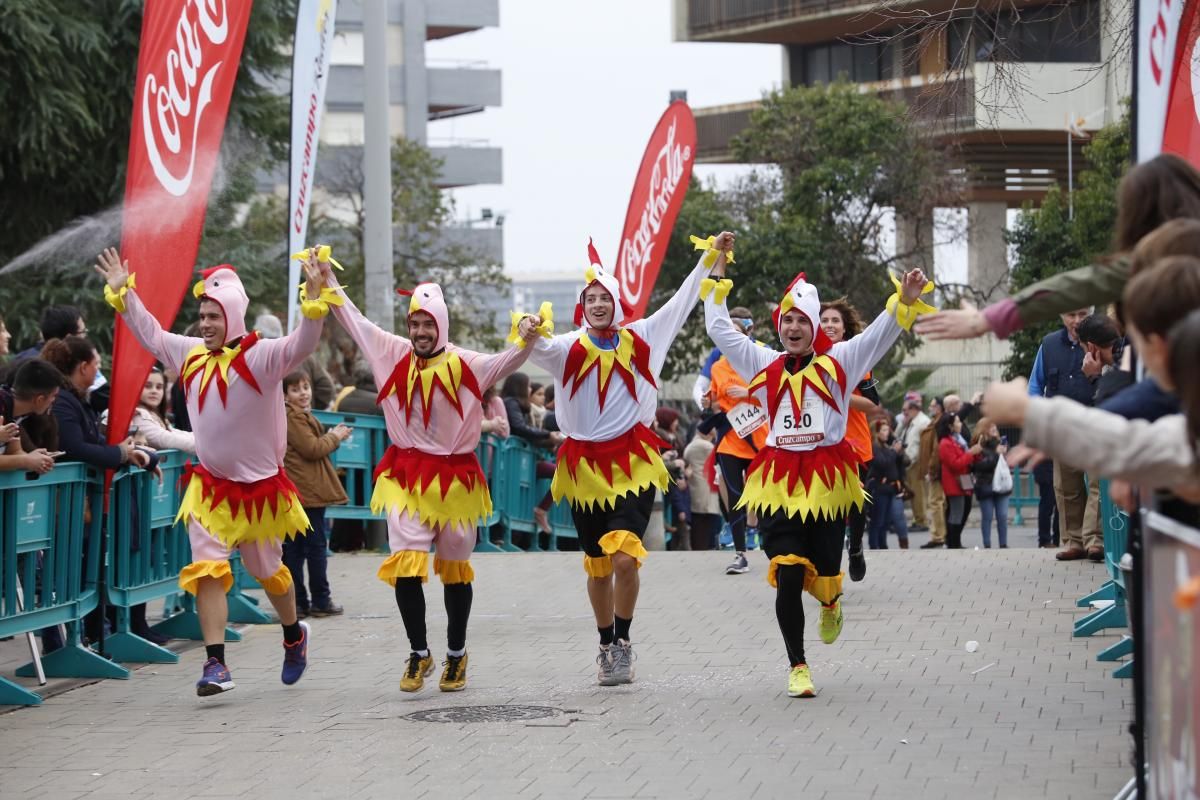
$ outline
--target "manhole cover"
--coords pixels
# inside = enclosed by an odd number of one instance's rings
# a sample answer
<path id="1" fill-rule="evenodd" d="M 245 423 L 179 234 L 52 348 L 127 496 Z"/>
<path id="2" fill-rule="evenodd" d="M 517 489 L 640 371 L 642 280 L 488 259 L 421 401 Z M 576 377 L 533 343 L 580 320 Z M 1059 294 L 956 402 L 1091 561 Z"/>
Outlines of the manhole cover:
<path id="1" fill-rule="evenodd" d="M 550 707 L 523 705 L 477 705 L 430 709 L 418 711 L 405 715 L 404 718 L 419 722 L 456 723 L 518 722 L 552 717 L 565 713 L 560 709 Z"/>

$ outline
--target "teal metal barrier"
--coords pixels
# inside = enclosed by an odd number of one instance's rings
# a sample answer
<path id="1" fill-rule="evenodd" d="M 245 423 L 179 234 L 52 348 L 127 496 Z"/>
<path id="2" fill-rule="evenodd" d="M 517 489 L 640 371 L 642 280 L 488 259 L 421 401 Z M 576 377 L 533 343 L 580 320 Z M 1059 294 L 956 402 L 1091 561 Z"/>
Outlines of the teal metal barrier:
<path id="1" fill-rule="evenodd" d="M 327 429 L 341 423 L 353 428 L 352 435 L 329 456 L 333 465 L 338 472 L 349 500 L 346 505 L 330 506 L 326 511 L 327 518 L 362 519 L 377 519 L 377 515 L 371 513 L 370 501 L 373 490 L 373 475 L 375 467 L 383 457 L 389 443 L 384 417 L 376 415 L 346 414 L 335 412 L 315 411 L 314 415 Z"/>
<path id="2" fill-rule="evenodd" d="M 1009 499 L 1009 506 L 1015 510 L 1013 525 L 1022 527 L 1025 523 L 1022 508 L 1032 507 L 1036 510 L 1040 502 L 1040 491 L 1032 472 L 1025 473 L 1019 468 L 1012 469 L 1014 489 Z"/>
<path id="3" fill-rule="evenodd" d="M 1079 607 L 1088 607 L 1095 601 L 1112 601 L 1106 607 L 1095 610 L 1075 622 L 1073 636 L 1089 636 L 1101 630 L 1128 626 L 1128 618 L 1124 578 L 1119 563 L 1127 549 L 1130 521 L 1128 515 L 1112 502 L 1109 492 L 1109 482 L 1103 479 L 1100 484 L 1100 512 L 1104 541 L 1105 565 L 1110 577 L 1108 581 L 1098 589 L 1077 601 Z M 1097 655 L 1097 660 L 1114 662 L 1133 653 L 1133 639 L 1127 635 L 1114 644 L 1106 648 Z M 1123 663 L 1112 675 L 1117 678 L 1132 678 L 1132 659 Z"/>
<path id="4" fill-rule="evenodd" d="M 499 504 L 497 469 L 500 458 L 500 446 L 503 440 L 491 434 L 482 434 L 476 449 L 476 455 L 487 481 L 492 501 L 492 513 L 478 524 L 475 552 L 497 552 L 520 551 L 511 543 L 511 529 L 503 528 L 504 533 L 502 543 L 498 546 L 491 541 L 491 532 L 494 527 L 503 525 L 503 519 Z"/>
<path id="5" fill-rule="evenodd" d="M 520 551 L 512 542 L 512 532 L 519 531 L 530 534 L 531 550 L 539 550 L 537 539 L 538 528 L 532 512 L 540 498 L 536 473 L 537 451 L 525 441 L 516 437 L 509 437 L 500 443 L 494 468 L 496 484 L 492 489 L 493 503 L 498 507 L 505 532 L 506 549 Z"/>
<path id="6" fill-rule="evenodd" d="M 102 557 L 102 476 L 82 463 L 61 463 L 45 476 L 11 472 L 0 474 L 0 637 L 16 636 L 61 624 L 66 625 L 65 645 L 41 659 L 47 677 L 129 678 L 129 671 L 82 646 L 80 632 L 81 620 L 98 605 L 97 585 Z M 13 682 L 0 677 L 0 704 L 39 704 L 42 697 Z M 19 677 L 36 677 L 32 661 L 16 670 Z M 89 509 L 91 521 L 84 523 Z"/>
<path id="7" fill-rule="evenodd" d="M 166 598 L 178 592 L 178 575 L 190 559 L 185 527 L 175 523 L 181 492 L 179 485 L 187 455 L 178 451 L 160 452 L 161 482 L 152 474 L 139 469 L 124 469 L 115 474 L 111 483 L 106 588 L 107 602 L 118 610 L 115 632 L 105 639 L 105 648 L 114 660 L 126 662 L 177 663 L 178 655 L 133 633 L 130 626 L 130 608 L 139 604 Z"/>

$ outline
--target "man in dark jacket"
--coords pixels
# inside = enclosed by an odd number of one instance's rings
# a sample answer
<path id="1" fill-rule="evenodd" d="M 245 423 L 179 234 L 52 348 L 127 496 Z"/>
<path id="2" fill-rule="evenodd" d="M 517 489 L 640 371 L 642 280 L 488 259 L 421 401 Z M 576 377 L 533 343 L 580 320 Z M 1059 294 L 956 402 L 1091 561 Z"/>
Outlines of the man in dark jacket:
<path id="1" fill-rule="evenodd" d="M 1094 388 L 1083 368 L 1087 350 L 1078 337 L 1078 327 L 1091 313 L 1091 309 L 1085 308 L 1061 315 L 1063 328 L 1044 337 L 1036 357 L 1028 388 L 1030 395 L 1047 397 L 1064 396 L 1089 407 L 1093 404 Z M 1099 480 L 1094 480 L 1088 485 L 1085 473 L 1057 459 L 1054 463 L 1054 481 L 1063 549 L 1056 554 L 1057 560 L 1076 560 L 1086 557 L 1098 562 L 1104 557 L 1099 515 Z"/>

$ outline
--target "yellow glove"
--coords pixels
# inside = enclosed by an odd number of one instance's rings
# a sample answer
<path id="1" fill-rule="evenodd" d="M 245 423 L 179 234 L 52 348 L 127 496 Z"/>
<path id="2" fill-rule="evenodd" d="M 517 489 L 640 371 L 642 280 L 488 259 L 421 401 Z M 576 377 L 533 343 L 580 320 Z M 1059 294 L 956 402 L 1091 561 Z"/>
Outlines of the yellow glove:
<path id="1" fill-rule="evenodd" d="M 717 258 L 721 251 L 715 249 L 716 235 L 711 235 L 706 239 L 693 235 L 688 238 L 693 244 L 695 250 L 705 250 L 707 251 L 704 257 L 704 266 L 711 268 L 715 263 Z M 726 253 L 726 259 L 727 263 L 731 264 L 735 263 L 734 254 L 731 250 Z"/>
<path id="2" fill-rule="evenodd" d="M 719 281 L 711 278 L 706 278 L 701 281 L 700 290 L 700 300 L 706 300 L 710 294 L 714 294 L 714 302 L 719 305 L 724 303 L 733 286 L 733 280 L 726 278 Z"/>
<path id="3" fill-rule="evenodd" d="M 327 245 L 319 245 L 290 255 L 291 260 L 303 260 L 309 255 L 310 251 L 316 251 L 317 258 L 319 262 L 327 262 L 331 264 L 339 270 L 344 270 L 338 261 L 331 256 L 331 247 Z"/>
<path id="4" fill-rule="evenodd" d="M 121 287 L 119 291 L 115 291 L 106 283 L 104 287 L 104 296 L 107 303 L 119 313 L 124 313 L 126 309 L 125 302 L 125 296 L 130 288 L 136 288 L 135 275 L 131 273 L 127 279 L 125 285 Z"/>
<path id="5" fill-rule="evenodd" d="M 542 321 L 536 329 L 542 337 L 548 339 L 552 338 L 554 329 L 552 306 L 551 302 L 542 302 L 538 314 Z M 511 327 L 507 341 L 514 343 L 519 348 L 524 348 L 527 343 L 519 332 L 519 327 L 522 320 L 529 316 L 527 313 L 513 311 L 511 315 Z"/>
<path id="6" fill-rule="evenodd" d="M 329 305 L 342 306 L 345 299 L 337 293 L 337 289 L 323 286 L 317 298 L 311 300 L 307 296 L 307 283 L 299 285 L 300 293 L 300 311 L 307 318 L 315 320 L 324 318 L 329 312 Z"/>
<path id="7" fill-rule="evenodd" d="M 906 331 L 910 331 L 913 324 L 920 315 L 934 313 L 938 310 L 918 298 L 911 304 L 904 303 L 902 297 L 902 287 L 900 282 L 894 275 L 889 272 L 889 276 L 895 288 L 895 293 L 887 300 L 886 309 L 888 313 L 894 316 L 898 324 Z M 927 281 L 921 292 L 922 296 L 931 292 L 935 289 L 933 281 Z"/>

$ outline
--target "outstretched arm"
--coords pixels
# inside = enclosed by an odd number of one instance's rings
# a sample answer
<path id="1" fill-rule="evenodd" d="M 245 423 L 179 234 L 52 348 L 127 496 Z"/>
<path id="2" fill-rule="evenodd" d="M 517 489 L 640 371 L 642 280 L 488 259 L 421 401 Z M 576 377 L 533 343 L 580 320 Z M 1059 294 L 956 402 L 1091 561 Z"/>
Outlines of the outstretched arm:
<path id="1" fill-rule="evenodd" d="M 129 262 L 121 259 L 116 248 L 107 248 L 98 257 L 93 269 L 105 279 L 105 299 L 120 315 L 141 345 L 159 361 L 178 372 L 189 351 L 198 344 L 199 340 L 164 331 L 158 321 L 143 305 L 135 290 L 136 276 L 130 272 Z"/>
<path id="2" fill-rule="evenodd" d="M 920 295 L 933 291 L 933 285 L 919 268 L 905 274 L 902 281 L 893 280 L 897 292 L 888 300 L 885 310 L 861 333 L 848 341 L 835 344 L 831 352 L 842 364 L 850 381 L 857 385 L 871 368 L 880 360 L 895 343 L 903 331 L 910 329 L 919 314 L 930 313 L 935 310 L 920 300 Z"/>
<path id="3" fill-rule="evenodd" d="M 729 316 L 725 301 L 733 285 L 732 281 L 724 278 L 726 261 L 725 248 L 732 248 L 734 237 L 732 233 L 723 233 L 717 238 L 716 247 L 718 255 L 713 261 L 713 278 L 703 280 L 698 290 L 703 298 L 706 328 L 707 332 L 721 354 L 727 357 L 736 372 L 747 382 L 778 357 L 778 353 L 756 344 L 747 336 L 735 328 Z"/>
<path id="4" fill-rule="evenodd" d="M 1052 276 L 1023 289 L 1012 297 L 992 304 L 981 310 L 969 302 L 963 302 L 961 309 L 941 311 L 922 320 L 917 327 L 918 333 L 932 340 L 973 338 L 991 332 L 1003 340 L 1025 326 L 1053 320 L 1060 314 L 1088 306 L 1101 305 L 1118 301 L 1129 277 L 1129 261 L 1122 257 L 1107 263 L 1094 264 Z"/>
<path id="5" fill-rule="evenodd" d="M 685 323 L 698 298 L 701 283 L 723 254 L 710 240 L 709 245 L 680 287 L 654 314 L 629 326 L 651 345 L 651 367 L 654 374 L 658 375 L 664 365 L 668 351 Z M 730 232 L 728 239 L 731 249 L 733 236 Z"/>
<path id="6" fill-rule="evenodd" d="M 538 328 L 543 324 L 542 316 L 528 315 L 515 316 L 514 327 L 509 340 L 515 339 L 515 345 L 495 354 L 485 354 L 468 351 L 460 351 L 477 377 L 481 390 L 485 389 L 516 371 L 529 359 L 534 349 L 530 346 L 534 339 L 542 335 Z"/>
<path id="7" fill-rule="evenodd" d="M 279 339 L 262 341 L 258 346 L 266 356 L 266 369 L 273 380 L 281 380 L 287 375 L 301 366 L 316 349 L 320 340 L 324 317 L 328 315 L 331 306 L 336 306 L 342 299 L 334 292 L 324 287 L 325 274 L 328 270 L 328 262 L 318 262 L 313 248 L 302 262 L 307 280 L 301 291 L 301 322 L 291 333 Z"/>

